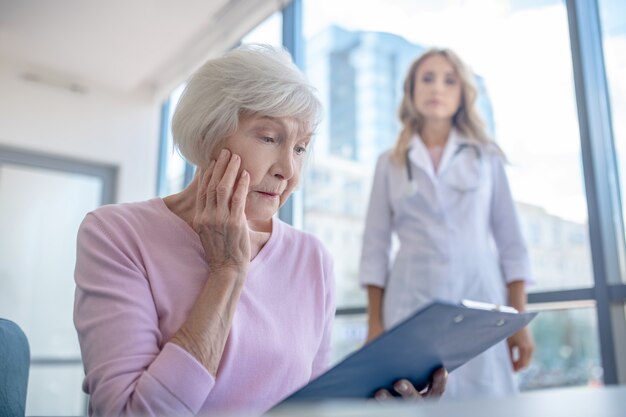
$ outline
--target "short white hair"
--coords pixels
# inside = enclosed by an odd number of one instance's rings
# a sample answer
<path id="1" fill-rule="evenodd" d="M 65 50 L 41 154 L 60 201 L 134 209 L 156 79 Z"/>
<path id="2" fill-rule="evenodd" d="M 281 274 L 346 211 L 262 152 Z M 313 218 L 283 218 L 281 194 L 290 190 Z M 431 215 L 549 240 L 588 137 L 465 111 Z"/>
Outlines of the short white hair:
<path id="1" fill-rule="evenodd" d="M 222 146 L 227 138 L 236 132 L 241 116 L 257 116 L 281 118 L 295 118 L 312 134 L 318 123 L 321 112 L 321 105 L 314 92 L 314 88 L 307 82 L 302 73 L 293 63 L 289 54 L 285 49 L 259 44 L 249 44 L 240 46 L 226 53 L 221 57 L 207 61 L 190 78 L 181 96 L 173 116 L 172 125 L 172 134 L 174 142 L 182 155 L 191 163 L 197 166 L 207 166 L 211 155 L 216 148 Z"/>

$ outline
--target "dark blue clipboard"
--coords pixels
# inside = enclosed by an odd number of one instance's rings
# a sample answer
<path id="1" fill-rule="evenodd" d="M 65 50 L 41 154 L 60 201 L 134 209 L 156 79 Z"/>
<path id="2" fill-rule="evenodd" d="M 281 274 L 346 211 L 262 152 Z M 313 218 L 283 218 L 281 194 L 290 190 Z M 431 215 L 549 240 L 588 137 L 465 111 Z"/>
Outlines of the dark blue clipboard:
<path id="1" fill-rule="evenodd" d="M 376 391 L 381 388 L 391 389 L 394 383 L 401 378 L 406 378 L 412 381 L 417 388 L 426 387 L 433 371 L 442 366 L 451 372 L 487 349 L 517 332 L 529 323 L 538 313 L 524 313 L 504 312 L 497 309 L 473 308 L 441 301 L 434 301 L 421 309 L 362 348 L 348 356 L 342 361 L 283 400 L 279 405 L 331 400 L 342 400 L 371 398 Z"/>

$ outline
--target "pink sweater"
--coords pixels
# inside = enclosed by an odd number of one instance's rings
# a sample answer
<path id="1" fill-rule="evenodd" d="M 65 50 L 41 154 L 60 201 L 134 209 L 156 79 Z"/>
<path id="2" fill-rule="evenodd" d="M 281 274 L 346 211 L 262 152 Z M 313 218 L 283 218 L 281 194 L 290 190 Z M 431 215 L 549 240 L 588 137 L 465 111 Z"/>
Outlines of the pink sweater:
<path id="1" fill-rule="evenodd" d="M 217 375 L 214 379 L 204 367 L 182 348 L 168 341 L 184 322 L 207 277 L 209 269 L 199 237 L 185 222 L 170 211 L 161 199 L 153 199 L 145 202 L 104 206 L 87 215 L 79 229 L 75 275 L 76 287 L 74 317 L 86 373 L 83 388 L 90 396 L 90 415 L 107 416 L 184 416 L 236 410 L 262 413 L 325 369 L 329 362 L 331 327 L 334 311 L 332 259 L 317 239 L 274 218 L 271 238 L 251 263 Z"/>

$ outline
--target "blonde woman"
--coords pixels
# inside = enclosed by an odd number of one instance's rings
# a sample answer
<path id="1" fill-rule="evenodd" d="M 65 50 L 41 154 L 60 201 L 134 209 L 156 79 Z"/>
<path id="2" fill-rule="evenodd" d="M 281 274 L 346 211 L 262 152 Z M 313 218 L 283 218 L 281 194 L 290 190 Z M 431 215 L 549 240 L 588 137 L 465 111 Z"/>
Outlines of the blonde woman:
<path id="1" fill-rule="evenodd" d="M 488 137 L 475 109 L 476 90 L 472 83 L 472 74 L 454 52 L 447 49 L 431 49 L 418 58 L 410 67 L 404 83 L 404 96 L 399 111 L 402 128 L 395 146 L 380 156 L 376 168 L 365 226 L 360 271 L 361 284 L 367 288 L 369 303 L 369 326 L 367 340 L 372 340 L 387 328 L 393 326 L 430 301 L 436 299 L 459 302 L 463 299 L 510 305 L 521 311 L 526 307 L 525 282 L 530 279 L 529 259 L 505 172 L 502 152 Z M 533 343 L 527 328 L 451 373 L 444 397 L 455 398 L 513 394 L 518 390 L 512 374 L 528 365 L 533 351 Z M 392 263 L 391 244 L 394 232 L 399 237 L 400 247 Z"/>

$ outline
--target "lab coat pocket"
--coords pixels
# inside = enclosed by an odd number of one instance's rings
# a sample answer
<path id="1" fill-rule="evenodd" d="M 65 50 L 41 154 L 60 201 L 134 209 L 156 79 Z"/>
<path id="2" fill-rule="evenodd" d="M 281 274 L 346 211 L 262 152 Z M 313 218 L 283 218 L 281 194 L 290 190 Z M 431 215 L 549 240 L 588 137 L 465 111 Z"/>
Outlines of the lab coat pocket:
<path id="1" fill-rule="evenodd" d="M 482 164 L 479 162 L 474 162 L 476 163 L 469 164 L 462 167 L 460 166 L 451 169 L 442 176 L 442 182 L 449 188 L 461 192 L 474 191 L 478 189 L 481 183 L 483 174 Z"/>
<path id="2" fill-rule="evenodd" d="M 396 201 L 395 208 L 397 221 L 401 223 L 405 220 L 412 221 L 418 220 L 439 212 L 439 205 L 435 191 L 431 185 L 424 181 L 419 181 L 413 180 L 414 188 L 411 192 L 407 192 L 400 196 Z"/>
<path id="3" fill-rule="evenodd" d="M 441 179 L 448 187 L 462 192 L 475 190 L 480 186 L 484 172 L 484 166 L 482 152 L 474 145 L 460 144 L 452 163 L 448 167 L 446 171 L 442 172 Z"/>
<path id="4" fill-rule="evenodd" d="M 485 183 L 484 165 L 479 161 L 475 161 L 477 162 L 461 166 L 456 166 L 446 172 L 441 179 L 441 197 L 444 210 L 455 209 L 466 211 L 481 199 L 487 199 Z"/>

